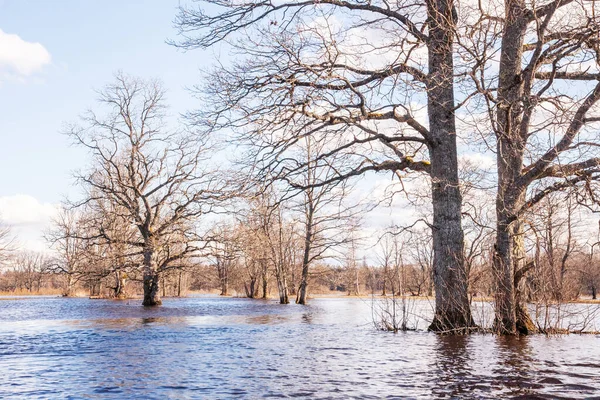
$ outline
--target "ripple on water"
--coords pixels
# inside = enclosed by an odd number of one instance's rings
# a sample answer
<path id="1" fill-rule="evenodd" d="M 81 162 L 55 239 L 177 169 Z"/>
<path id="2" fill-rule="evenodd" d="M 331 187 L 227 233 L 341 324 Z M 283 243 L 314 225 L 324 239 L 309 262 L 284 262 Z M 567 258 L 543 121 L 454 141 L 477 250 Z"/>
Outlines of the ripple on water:
<path id="1" fill-rule="evenodd" d="M 370 323 L 371 313 L 369 302 L 358 299 L 316 299 L 307 307 L 229 298 L 166 299 L 163 307 L 152 309 L 140 307 L 137 302 L 78 299 L 33 298 L 25 300 L 3 300 L 0 306 L 0 398 L 277 398 L 281 397 L 333 399 L 404 398 L 590 398 L 600 391 L 598 338 L 591 335 L 558 337 L 502 338 L 489 335 L 450 337 L 418 332 L 392 334 L 375 331 Z M 420 309 L 426 309 L 427 304 L 419 304 Z"/>

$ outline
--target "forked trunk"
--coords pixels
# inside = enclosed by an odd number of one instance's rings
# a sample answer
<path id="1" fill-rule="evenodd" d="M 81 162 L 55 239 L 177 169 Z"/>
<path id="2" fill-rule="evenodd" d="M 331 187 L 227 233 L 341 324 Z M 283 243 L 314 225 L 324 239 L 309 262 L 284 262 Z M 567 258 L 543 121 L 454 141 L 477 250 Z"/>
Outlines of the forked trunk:
<path id="1" fill-rule="evenodd" d="M 245 284 L 246 296 L 249 298 L 256 298 L 257 296 L 258 289 L 257 288 L 257 281 L 256 277 L 251 277 L 248 285 Z"/>
<path id="2" fill-rule="evenodd" d="M 435 292 L 435 315 L 429 329 L 438 332 L 463 333 L 475 325 L 471 314 L 468 296 L 468 286 L 463 253 L 464 236 L 461 221 L 461 208 L 462 200 L 459 188 L 456 136 L 454 109 L 455 104 L 453 89 L 453 51 L 455 16 L 453 0 L 429 0 L 427 4 L 429 21 L 429 37 L 428 52 L 429 56 L 428 101 L 431 140 L 430 147 L 433 217 L 433 225 L 432 229 L 434 254 L 433 265 L 433 277 Z"/>
<path id="3" fill-rule="evenodd" d="M 287 281 L 285 275 L 283 276 L 278 278 L 278 285 L 280 304 L 289 304 L 289 299 Z"/>
<path id="4" fill-rule="evenodd" d="M 535 328 L 527 312 L 522 296 L 522 292 L 518 288 L 526 271 L 521 217 L 519 212 L 525 201 L 526 185 L 520 181 L 527 138 L 526 120 L 524 125 L 522 110 L 524 91 L 522 72 L 523 45 L 528 23 L 528 11 L 523 0 L 505 0 L 506 15 L 505 28 L 502 38 L 498 88 L 497 127 L 497 152 L 498 186 L 496 205 L 497 227 L 493 267 L 496 286 L 494 331 L 501 334 L 527 333 Z"/>

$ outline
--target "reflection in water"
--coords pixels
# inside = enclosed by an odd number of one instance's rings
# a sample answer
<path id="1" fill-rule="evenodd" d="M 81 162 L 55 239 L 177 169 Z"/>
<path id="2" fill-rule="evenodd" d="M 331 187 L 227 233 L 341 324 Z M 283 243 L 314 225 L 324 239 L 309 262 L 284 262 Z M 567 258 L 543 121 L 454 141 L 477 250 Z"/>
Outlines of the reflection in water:
<path id="1" fill-rule="evenodd" d="M 370 304 L 359 299 L 314 299 L 309 306 L 279 306 L 274 303 L 238 299 L 206 298 L 166 299 L 162 308 L 147 309 L 132 303 L 82 299 L 35 299 L 0 302 L 0 398 L 157 398 L 234 398 L 285 397 L 345 399 L 392 398 L 534 398 L 538 397 L 587 398 L 594 396 L 600 387 L 597 369 L 600 350 L 595 336 L 506 338 L 489 335 L 443 336 L 422 332 L 392 334 L 375 331 L 372 326 Z"/>
<path id="2" fill-rule="evenodd" d="M 435 397 L 462 397 L 471 390 L 472 381 L 469 379 L 471 375 L 471 371 L 468 347 L 470 337 L 462 335 L 460 336 L 451 336 L 443 335 L 437 337 L 435 349 L 436 356 L 435 367 L 433 374 L 436 382 L 432 390 Z"/>
<path id="3" fill-rule="evenodd" d="M 313 315 L 311 312 L 307 312 L 302 314 L 302 320 L 304 323 L 311 324 L 313 323 Z"/>
<path id="4" fill-rule="evenodd" d="M 498 361 L 496 366 L 493 370 L 494 376 L 497 377 L 497 384 L 507 387 L 515 391 L 523 391 L 527 392 L 532 389 L 541 387 L 534 382 L 535 372 L 535 360 L 532 359 L 532 351 L 530 346 L 528 337 L 508 336 L 495 336 L 494 339 L 496 343 Z"/>

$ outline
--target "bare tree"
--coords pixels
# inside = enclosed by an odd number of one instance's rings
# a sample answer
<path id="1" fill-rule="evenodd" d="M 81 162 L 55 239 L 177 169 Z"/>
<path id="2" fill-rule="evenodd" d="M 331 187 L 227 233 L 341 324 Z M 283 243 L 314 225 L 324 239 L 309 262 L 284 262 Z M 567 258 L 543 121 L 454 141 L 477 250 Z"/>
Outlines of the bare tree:
<path id="1" fill-rule="evenodd" d="M 241 61 L 217 70 L 211 75 L 202 91 L 215 107 L 194 116 L 210 130 L 230 129 L 239 134 L 235 139 L 253 143 L 253 159 L 281 180 L 298 173 L 307 165 L 294 163 L 288 166 L 286 152 L 288 145 L 308 135 L 332 137 L 330 146 L 320 159 L 329 160 L 333 155 L 338 159 L 337 180 L 370 172 L 390 171 L 398 176 L 409 170 L 427 174 L 431 177 L 433 214 L 434 277 L 436 301 L 435 317 L 430 328 L 436 331 L 461 331 L 474 325 L 469 306 L 466 273 L 463 257 L 463 233 L 461 223 L 461 197 L 458 184 L 455 110 L 462 105 L 455 104 L 453 47 L 456 13 L 453 0 L 434 0 L 426 2 L 345 1 L 327 0 L 316 2 L 232 2 L 221 0 L 206 0 L 206 8 L 182 7 L 176 23 L 184 40 L 177 45 L 188 49 L 205 48 L 227 40 Z M 425 115 L 420 116 L 418 104 L 427 103 Z"/>
<path id="2" fill-rule="evenodd" d="M 354 228 L 362 211 L 360 204 L 347 205 L 346 200 L 353 187 L 347 181 L 334 179 L 336 171 L 329 163 L 325 163 L 321 157 L 325 151 L 325 144 L 309 136 L 302 140 L 301 151 L 302 155 L 298 157 L 305 166 L 299 182 L 289 181 L 291 187 L 303 187 L 302 193 L 294 199 L 297 203 L 296 207 L 300 209 L 301 220 L 304 226 L 302 264 L 302 274 L 296 300 L 296 304 L 306 304 L 310 265 L 315 262 L 332 256 L 352 240 L 350 233 Z"/>
<path id="3" fill-rule="evenodd" d="M 526 262 L 524 239 L 524 213 L 550 193 L 577 186 L 592 196 L 592 184 L 600 175 L 596 128 L 598 117 L 597 103 L 600 98 L 600 86 L 598 82 L 598 7 L 596 2 L 565 1 L 558 0 L 539 3 L 522 0 L 503 0 L 503 8 L 494 3 L 478 3 L 468 17 L 475 21 L 468 34 L 460 36 L 464 51 L 471 59 L 472 69 L 469 73 L 487 108 L 481 113 L 489 118 L 488 123 L 477 123 L 493 132 L 496 145 L 498 183 L 496 216 L 497 220 L 494 262 L 494 271 L 496 282 L 496 331 L 508 334 L 534 332 L 535 327 L 527 313 L 524 296 L 524 278 L 533 265 Z M 475 108 L 482 104 L 473 102 Z"/>
<path id="4" fill-rule="evenodd" d="M 30 293 L 39 292 L 42 286 L 42 282 L 47 266 L 47 259 L 40 253 L 23 251 L 16 254 L 13 260 L 12 264 L 15 272 L 18 273 L 19 281 L 16 285 L 18 289 L 25 289 Z"/>
<path id="5" fill-rule="evenodd" d="M 90 261 L 87 242 L 83 238 L 86 234 L 75 210 L 65 208 L 61 208 L 53 221 L 53 228 L 44 234 L 46 240 L 51 248 L 55 253 L 52 262 L 48 265 L 49 270 L 65 277 L 65 285 L 63 293 L 64 296 L 73 296 L 75 286 L 85 275 L 85 270 Z"/>
<path id="6" fill-rule="evenodd" d="M 82 118 L 82 124 L 70 126 L 67 132 L 75 142 L 89 150 L 93 163 L 89 170 L 81 172 L 76 176 L 87 192 L 87 197 L 79 204 L 86 204 L 102 215 L 103 211 L 115 212 L 136 230 L 136 237 L 124 243 L 137 249 L 142 255 L 144 295 L 143 306 L 161 305 L 160 282 L 161 274 L 171 268 L 176 268 L 187 258 L 198 255 L 204 245 L 198 233 L 197 220 L 212 210 L 212 200 L 219 196 L 216 186 L 216 179 L 201 167 L 201 161 L 207 157 L 207 148 L 189 135 L 170 131 L 166 128 L 164 91 L 157 81 L 146 81 L 118 74 L 113 83 L 99 93 L 99 102 L 104 114 L 88 111 Z M 97 235 L 93 238 L 101 238 L 108 244 L 124 242 L 122 238 L 115 238 L 105 224 L 106 218 L 98 218 L 96 227 Z"/>
<path id="7" fill-rule="evenodd" d="M 211 242 L 211 257 L 213 260 L 213 264 L 216 270 L 221 290 L 220 296 L 229 296 L 229 285 L 232 277 L 242 257 L 242 250 L 239 238 L 239 230 L 237 235 L 236 232 L 239 227 L 226 225 L 222 225 L 217 227 L 211 235 L 214 239 Z"/>
<path id="8" fill-rule="evenodd" d="M 12 233 L 10 226 L 6 224 L 0 218 L 0 265 L 4 264 L 9 258 L 12 253 L 14 252 L 16 244 L 15 241 L 15 237 Z"/>

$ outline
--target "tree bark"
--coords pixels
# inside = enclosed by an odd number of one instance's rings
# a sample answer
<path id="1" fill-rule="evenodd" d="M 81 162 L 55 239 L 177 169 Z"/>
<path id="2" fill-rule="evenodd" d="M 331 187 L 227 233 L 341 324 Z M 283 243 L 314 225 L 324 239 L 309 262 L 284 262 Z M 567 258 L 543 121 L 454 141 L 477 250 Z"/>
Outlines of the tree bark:
<path id="1" fill-rule="evenodd" d="M 455 18 L 455 10 L 452 0 L 429 0 L 427 4 L 429 21 L 429 42 L 428 111 L 432 141 L 429 147 L 431 164 L 433 219 L 433 246 L 434 250 L 433 269 L 433 277 L 435 289 L 435 316 L 428 330 L 439 332 L 450 332 L 459 333 L 475 326 L 471 313 L 468 297 L 468 284 L 464 261 L 464 236 L 461 220 L 461 211 L 462 197 L 459 189 L 455 118 L 454 112 L 453 59 L 453 45 Z"/>
<path id="2" fill-rule="evenodd" d="M 308 280 L 311 247 L 312 241 L 313 215 L 313 210 L 312 203 L 308 203 L 308 211 L 306 214 L 307 219 L 305 225 L 305 235 L 303 256 L 301 281 L 297 295 L 296 303 L 298 304 L 305 305 L 306 303 Z"/>
<path id="3" fill-rule="evenodd" d="M 498 129 L 497 152 L 498 184 L 496 207 L 497 223 L 495 253 L 493 265 L 496 284 L 494 330 L 501 334 L 527 333 L 531 328 L 535 329 L 521 298 L 522 291 L 517 290 L 524 272 L 525 258 L 522 231 L 522 226 L 518 212 L 525 202 L 526 186 L 520 183 L 527 132 L 521 132 L 522 122 L 522 107 L 521 100 L 524 94 L 524 85 L 521 77 L 524 39 L 527 29 L 527 11 L 523 0 L 505 0 L 506 18 L 504 34 L 502 38 L 498 92 L 499 102 L 497 116 Z"/>
<path id="4" fill-rule="evenodd" d="M 160 295 L 160 275 L 155 258 L 155 252 L 154 247 L 150 245 L 144 249 L 144 258 L 143 281 L 144 294 L 143 305 L 146 306 L 154 306 L 161 305 L 162 301 Z"/>

